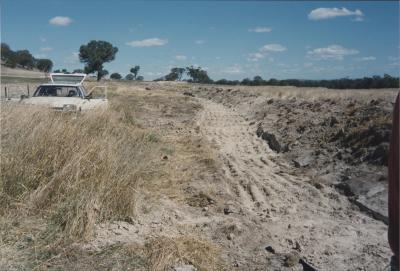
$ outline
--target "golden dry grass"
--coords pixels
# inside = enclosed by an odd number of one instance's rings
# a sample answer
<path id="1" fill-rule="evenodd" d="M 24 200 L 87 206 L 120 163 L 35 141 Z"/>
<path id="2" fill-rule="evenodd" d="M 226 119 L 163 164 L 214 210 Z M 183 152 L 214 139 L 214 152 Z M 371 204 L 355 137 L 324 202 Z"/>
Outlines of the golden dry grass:
<path id="1" fill-rule="evenodd" d="M 156 175 L 162 174 L 161 169 L 155 170 L 154 165 L 160 145 L 155 142 L 153 133 L 137 127 L 125 118 L 124 114 L 113 111 L 94 111 L 79 115 L 73 114 L 55 113 L 45 109 L 29 108 L 12 105 L 4 105 L 2 111 L 1 193 L 2 210 L 3 214 L 18 207 L 25 208 L 33 213 L 48 211 L 56 223 L 61 226 L 67 237 L 86 238 L 91 236 L 94 223 L 99 220 L 129 216 L 135 213 L 135 194 L 139 186 Z"/>
<path id="2" fill-rule="evenodd" d="M 197 172 L 215 168 L 212 152 L 200 138 L 170 127 L 163 124 L 184 115 L 175 125 L 192 128 L 190 121 L 200 107 L 181 95 L 171 96 L 171 93 L 145 93 L 132 90 L 132 86 L 124 84 L 111 84 L 109 91 L 110 106 L 108 110 L 99 110 L 75 114 L 55 112 L 44 108 L 20 106 L 16 104 L 1 104 L 1 126 L 0 221 L 0 269 L 7 265 L 10 269 L 31 270 L 53 270 L 47 266 L 64 269 L 108 270 L 107 266 L 114 260 L 121 263 L 121 270 L 140 266 L 147 270 L 162 270 L 174 262 L 191 262 L 202 270 L 219 270 L 218 250 L 207 241 L 200 241 L 195 235 L 180 239 L 165 237 L 154 238 L 144 247 L 129 246 L 121 248 L 105 247 L 98 255 L 74 249 L 72 243 L 89 241 L 94 235 L 95 224 L 105 221 L 123 220 L 128 217 L 135 217 L 144 212 L 139 206 L 145 206 L 149 209 L 160 208 L 157 204 L 158 197 L 167 197 L 183 205 L 194 195 L 186 195 L 184 190 Z M 156 257 L 158 249 L 168 254 L 168 260 Z M 31 236 L 33 241 L 25 242 L 26 236 Z"/>
<path id="3" fill-rule="evenodd" d="M 170 270 L 174 265 L 181 264 L 190 264 L 196 267 L 199 271 L 214 270 L 223 270 L 225 269 L 224 265 L 218 257 L 219 253 L 219 249 L 209 244 L 209 242 L 187 237 L 181 237 L 177 238 L 157 238 L 149 241 L 146 247 L 146 254 L 147 254 L 149 270 L 154 271 Z"/>

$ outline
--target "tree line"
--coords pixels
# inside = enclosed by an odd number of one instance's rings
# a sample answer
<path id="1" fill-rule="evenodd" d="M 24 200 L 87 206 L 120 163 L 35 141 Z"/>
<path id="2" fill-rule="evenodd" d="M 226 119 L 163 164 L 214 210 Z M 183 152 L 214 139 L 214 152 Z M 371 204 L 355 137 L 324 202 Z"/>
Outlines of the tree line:
<path id="1" fill-rule="evenodd" d="M 41 71 L 46 72 L 50 72 L 53 66 L 53 62 L 49 59 L 37 59 L 27 50 L 19 50 L 15 51 L 11 49 L 9 45 L 5 43 L 1 43 L 1 59 L 5 66 L 13 68 L 19 67 L 20 68 L 30 69 L 31 70 L 35 68 Z"/>
<path id="2" fill-rule="evenodd" d="M 261 76 L 256 76 L 252 79 L 246 78 L 240 81 L 236 80 L 230 80 L 222 79 L 214 82 L 215 84 L 228 85 L 236 85 L 259 86 L 285 86 L 308 87 L 323 87 L 333 89 L 350 89 L 391 88 L 399 88 L 399 77 L 393 77 L 385 73 L 383 76 L 375 75 L 371 77 L 366 77 L 354 79 L 346 78 L 327 80 L 311 80 L 289 79 L 280 80 L 272 78 L 273 79 L 265 80 Z"/>
<path id="3" fill-rule="evenodd" d="M 200 67 L 189 66 L 191 67 L 181 68 L 177 67 L 170 70 L 170 73 L 164 76 L 154 80 L 155 81 L 182 81 L 183 76 L 186 75 L 188 76 L 188 79 L 183 80 L 187 82 L 200 83 L 205 83 L 209 84 L 214 82 L 208 75 L 206 70 L 204 70 Z"/>
<path id="4" fill-rule="evenodd" d="M 153 81 L 182 81 L 198 83 L 225 85 L 267 86 L 285 86 L 308 87 L 322 87 L 336 89 L 357 89 L 380 88 L 399 88 L 399 77 L 393 77 L 387 74 L 382 77 L 378 75 L 355 79 L 345 78 L 329 80 L 311 80 L 289 79 L 279 80 L 274 78 L 266 80 L 260 76 L 256 76 L 252 79 L 248 78 L 241 80 L 232 80 L 222 79 L 215 81 L 209 77 L 207 71 L 199 67 L 190 66 L 185 68 L 179 67 L 172 68 L 168 74 L 162 77 L 156 79 Z M 79 47 L 79 61 L 85 64 L 84 69 L 76 69 L 72 73 L 83 73 L 90 74 L 95 73 L 98 81 L 103 77 L 110 73 L 102 67 L 104 64 L 114 60 L 119 49 L 107 41 L 93 40 L 86 44 Z M 47 59 L 35 59 L 28 50 L 13 51 L 6 43 L 1 43 L 1 58 L 4 65 L 11 67 L 21 67 L 29 69 L 37 68 L 42 71 L 47 72 L 51 71 L 53 64 L 51 60 Z M 124 80 L 144 80 L 143 76 L 139 76 L 140 66 L 136 65 L 130 69 L 130 73 L 125 76 Z M 119 80 L 123 77 L 118 73 L 112 73 L 109 78 Z M 56 72 L 69 73 L 66 69 L 62 69 L 53 71 Z"/>
<path id="5" fill-rule="evenodd" d="M 222 79 L 215 81 L 209 78 L 207 72 L 199 67 L 192 67 L 180 68 L 172 68 L 169 74 L 155 80 L 156 81 L 181 81 L 184 74 L 185 74 L 189 77 L 183 81 L 198 83 L 201 83 L 223 85 L 234 85 L 257 86 L 285 86 L 308 87 L 322 87 L 334 89 L 363 89 L 378 88 L 399 88 L 399 77 L 393 77 L 385 73 L 383 76 L 375 75 L 371 77 L 366 77 L 354 79 L 346 78 L 327 80 L 312 80 L 290 79 L 279 80 L 274 78 L 267 80 L 264 79 L 260 76 L 256 76 L 252 79 L 248 78 L 241 80 L 232 80 Z"/>

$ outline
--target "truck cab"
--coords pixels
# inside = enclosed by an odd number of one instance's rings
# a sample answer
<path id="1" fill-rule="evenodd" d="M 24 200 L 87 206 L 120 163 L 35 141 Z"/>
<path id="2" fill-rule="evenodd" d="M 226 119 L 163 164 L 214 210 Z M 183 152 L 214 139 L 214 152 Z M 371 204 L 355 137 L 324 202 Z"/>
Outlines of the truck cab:
<path id="1" fill-rule="evenodd" d="M 39 85 L 32 97 L 22 100 L 26 104 L 47 106 L 56 110 L 63 111 L 81 111 L 90 109 L 107 107 L 108 101 L 105 93 L 104 97 L 97 98 L 93 98 L 93 89 L 88 92 L 82 84 L 86 77 L 86 74 L 71 74 L 53 73 L 50 75 L 51 83 L 43 84 Z"/>

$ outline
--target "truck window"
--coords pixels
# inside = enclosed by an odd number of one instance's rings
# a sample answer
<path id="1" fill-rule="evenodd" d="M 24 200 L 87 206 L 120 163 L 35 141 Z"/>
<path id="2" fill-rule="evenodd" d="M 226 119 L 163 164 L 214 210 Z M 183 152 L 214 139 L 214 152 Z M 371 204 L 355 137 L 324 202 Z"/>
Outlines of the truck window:
<path id="1" fill-rule="evenodd" d="M 36 92 L 34 96 L 38 96 L 59 97 L 79 97 L 81 96 L 79 91 L 77 87 L 71 86 L 41 86 Z"/>

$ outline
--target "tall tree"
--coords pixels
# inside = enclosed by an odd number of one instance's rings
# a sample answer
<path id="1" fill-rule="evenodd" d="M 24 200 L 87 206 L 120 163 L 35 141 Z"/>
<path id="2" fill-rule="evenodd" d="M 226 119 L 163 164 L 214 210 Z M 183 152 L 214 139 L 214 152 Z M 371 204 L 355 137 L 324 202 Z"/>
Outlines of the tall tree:
<path id="1" fill-rule="evenodd" d="M 81 62 L 85 64 L 85 72 L 88 73 L 97 72 L 97 82 L 104 76 L 103 68 L 103 64 L 111 61 L 115 59 L 115 56 L 118 51 L 118 48 L 113 46 L 112 44 L 106 41 L 96 40 L 92 40 L 88 44 L 80 46 L 80 50 L 79 57 Z"/>
<path id="2" fill-rule="evenodd" d="M 190 66 L 192 67 L 187 67 L 186 70 L 189 77 L 191 77 L 192 81 L 195 83 L 212 83 L 212 81 L 209 77 L 207 73 L 207 71 L 201 69 L 201 67 L 196 67 Z"/>
<path id="3" fill-rule="evenodd" d="M 48 73 L 46 72 L 50 72 L 53 66 L 53 62 L 49 59 L 38 59 L 36 65 L 36 66 L 39 70 Z"/>
<path id="4" fill-rule="evenodd" d="M 185 68 L 181 68 L 175 67 L 177 68 L 172 68 L 171 71 L 171 73 L 175 73 L 177 76 L 177 80 L 181 81 L 184 73 L 185 73 Z"/>
<path id="5" fill-rule="evenodd" d="M 1 43 L 1 59 L 3 60 L 7 60 L 14 52 L 10 49 L 9 45 L 5 43 Z"/>
<path id="6" fill-rule="evenodd" d="M 27 50 L 20 50 L 15 52 L 16 56 L 15 54 L 17 64 L 25 68 L 31 69 L 35 66 L 35 62 L 33 57 L 29 51 Z"/>
<path id="7" fill-rule="evenodd" d="M 140 66 L 137 65 L 135 66 L 134 67 L 130 69 L 130 71 L 134 76 L 135 81 L 136 79 L 140 69 Z"/>

